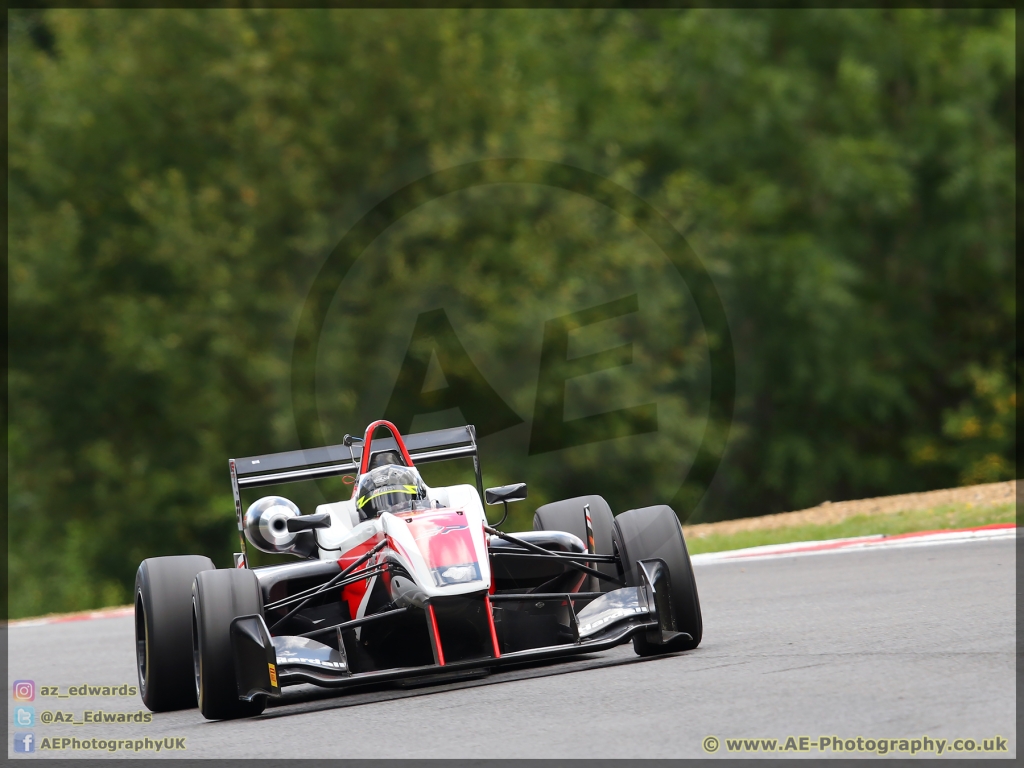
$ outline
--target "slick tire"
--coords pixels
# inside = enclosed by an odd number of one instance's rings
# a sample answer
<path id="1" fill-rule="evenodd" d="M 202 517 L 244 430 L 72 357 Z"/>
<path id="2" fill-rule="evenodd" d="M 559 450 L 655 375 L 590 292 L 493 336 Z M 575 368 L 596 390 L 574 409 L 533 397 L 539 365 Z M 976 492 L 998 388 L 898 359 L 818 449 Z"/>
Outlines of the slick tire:
<path id="1" fill-rule="evenodd" d="M 613 554 L 612 532 L 614 518 L 608 503 L 599 495 L 588 495 L 550 503 L 539 507 L 534 514 L 533 530 L 562 531 L 577 535 L 586 546 L 587 540 L 584 506 L 589 503 L 596 554 Z M 607 592 L 616 588 L 614 582 L 591 577 L 591 591 L 600 591 Z M 614 564 L 598 564 L 596 569 L 612 577 L 618 577 L 617 569 Z"/>
<path id="2" fill-rule="evenodd" d="M 678 518 L 670 507 L 662 505 L 626 511 L 614 519 L 613 539 L 621 560 L 624 578 L 629 586 L 640 586 L 641 579 L 637 563 L 641 560 L 656 558 L 663 560 L 668 566 L 672 609 L 676 631 L 688 633 L 693 638 L 692 642 L 671 650 L 689 650 L 698 646 L 702 638 L 702 618 L 696 584 L 689 556 Z M 634 651 L 641 656 L 657 655 L 668 651 L 650 641 L 642 633 L 633 636 Z"/>
<path id="3" fill-rule="evenodd" d="M 194 688 L 200 711 L 207 720 L 223 720 L 255 716 L 261 713 L 266 705 L 266 696 L 259 696 L 249 703 L 238 698 L 234 659 L 230 639 L 230 624 L 235 617 L 262 613 L 261 593 L 255 573 L 247 569 L 222 569 L 197 573 L 192 589 L 192 639 Z"/>
<path id="4" fill-rule="evenodd" d="M 191 633 L 191 586 L 198 572 L 215 569 L 213 562 L 207 557 L 190 555 L 152 558 L 143 561 L 137 572 L 134 591 L 136 652 L 140 694 L 146 707 L 155 713 L 197 707 L 195 687 L 192 682 Z"/>

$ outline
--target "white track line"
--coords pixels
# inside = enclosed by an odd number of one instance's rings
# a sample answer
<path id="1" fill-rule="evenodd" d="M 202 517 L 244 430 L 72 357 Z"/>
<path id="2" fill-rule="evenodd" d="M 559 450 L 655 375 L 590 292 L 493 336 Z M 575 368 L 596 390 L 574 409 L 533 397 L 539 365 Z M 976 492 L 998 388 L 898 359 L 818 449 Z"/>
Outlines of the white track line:
<path id="1" fill-rule="evenodd" d="M 1016 535 L 1016 526 L 1012 524 L 999 524 L 979 528 L 943 531 L 928 531 L 916 533 L 892 535 L 877 535 L 822 541 L 808 541 L 755 547 L 737 550 L 691 555 L 691 560 L 694 565 L 762 559 L 866 550 L 889 549 L 956 543 L 969 541 L 1013 539 Z"/>
<path id="2" fill-rule="evenodd" d="M 8 628 L 30 627 L 97 619 L 122 617 L 134 614 L 134 606 L 120 606 L 115 607 L 75 613 L 55 615 L 9 621 Z"/>

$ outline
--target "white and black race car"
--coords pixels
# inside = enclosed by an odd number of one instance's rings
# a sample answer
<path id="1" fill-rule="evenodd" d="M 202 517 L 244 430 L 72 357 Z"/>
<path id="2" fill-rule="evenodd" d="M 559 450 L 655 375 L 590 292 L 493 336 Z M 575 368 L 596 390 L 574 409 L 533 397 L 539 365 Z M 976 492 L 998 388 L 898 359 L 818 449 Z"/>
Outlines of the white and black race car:
<path id="1" fill-rule="evenodd" d="M 547 504 L 535 510 L 534 530 L 510 535 L 489 524 L 480 497 L 496 506 L 526 499 L 525 483 L 483 490 L 475 432 L 472 426 L 402 436 L 389 421 L 370 423 L 361 439 L 346 436 L 343 445 L 229 460 L 241 545 L 233 569 L 217 569 L 206 556 L 150 557 L 139 566 L 135 591 L 135 629 L 140 690 L 145 705 L 156 712 L 197 706 L 207 719 L 255 716 L 286 686 L 306 682 L 335 689 L 388 681 L 449 680 L 510 664 L 600 651 L 632 639 L 636 654 L 652 655 L 696 648 L 702 637 L 702 620 L 694 576 L 678 518 L 667 505 L 633 509 L 614 517 L 604 498 L 592 495 Z M 352 497 L 303 514 L 291 501 L 277 495 L 260 498 L 242 515 L 241 493 L 244 489 L 355 473 Z M 420 477 L 416 464 L 469 457 L 474 461 L 476 484 L 429 488 Z M 295 554 L 297 562 L 249 568 L 245 541 L 264 552 Z M 391 437 L 373 437 L 382 428 Z"/>

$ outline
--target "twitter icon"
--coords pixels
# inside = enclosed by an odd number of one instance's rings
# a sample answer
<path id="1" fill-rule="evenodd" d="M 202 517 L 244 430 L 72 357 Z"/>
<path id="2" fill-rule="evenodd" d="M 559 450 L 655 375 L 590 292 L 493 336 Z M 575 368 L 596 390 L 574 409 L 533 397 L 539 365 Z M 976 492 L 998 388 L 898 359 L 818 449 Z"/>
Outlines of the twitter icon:
<path id="1" fill-rule="evenodd" d="M 14 708 L 13 717 L 15 726 L 20 727 L 34 727 L 35 723 L 35 715 L 33 706 L 19 706 Z"/>

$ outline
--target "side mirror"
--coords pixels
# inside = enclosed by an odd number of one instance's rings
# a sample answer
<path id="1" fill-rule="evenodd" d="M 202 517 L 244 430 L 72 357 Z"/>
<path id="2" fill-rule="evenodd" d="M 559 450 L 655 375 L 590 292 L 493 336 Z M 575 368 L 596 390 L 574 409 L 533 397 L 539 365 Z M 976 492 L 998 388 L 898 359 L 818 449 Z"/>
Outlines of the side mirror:
<path id="1" fill-rule="evenodd" d="M 496 528 L 501 525 L 506 520 L 508 513 L 507 503 L 524 500 L 527 498 L 527 487 L 526 483 L 517 483 L 488 489 L 485 490 L 485 502 L 489 505 L 495 505 L 501 502 L 504 506 L 504 513 L 500 521 L 492 527 Z"/>
<path id="2" fill-rule="evenodd" d="M 488 505 L 495 505 L 499 503 L 504 503 L 520 501 L 527 498 L 527 483 L 516 483 L 508 485 L 486 489 L 485 492 L 485 500 Z"/>

